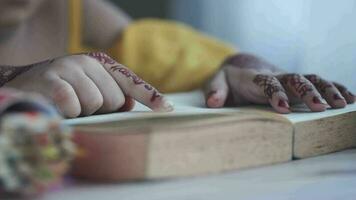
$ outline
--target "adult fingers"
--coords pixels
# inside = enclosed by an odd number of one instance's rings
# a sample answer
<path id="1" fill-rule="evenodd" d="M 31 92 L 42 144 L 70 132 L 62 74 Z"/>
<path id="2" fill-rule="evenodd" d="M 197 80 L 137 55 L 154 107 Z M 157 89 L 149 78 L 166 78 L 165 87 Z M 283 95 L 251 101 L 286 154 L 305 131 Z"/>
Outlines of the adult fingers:
<path id="1" fill-rule="evenodd" d="M 313 75 L 305 75 L 304 77 L 308 79 L 316 88 L 322 96 L 327 102 L 331 107 L 336 108 L 341 108 L 345 107 L 347 103 L 345 99 L 341 94 L 337 88 L 330 82 L 323 79 L 316 75 L 312 74 Z"/>
<path id="2" fill-rule="evenodd" d="M 257 74 L 253 80 L 253 81 L 259 88 L 261 93 L 263 93 L 266 98 L 268 98 L 269 102 L 271 105 L 277 112 L 282 113 L 290 113 L 288 98 L 283 87 L 279 81 L 276 77 L 269 75 L 267 75 Z"/>
<path id="3" fill-rule="evenodd" d="M 346 87 L 341 84 L 334 82 L 333 83 L 335 86 L 340 92 L 346 100 L 347 103 L 350 104 L 354 103 L 355 101 L 355 95 L 353 94 L 349 91 L 348 90 Z"/>
<path id="4" fill-rule="evenodd" d="M 144 81 L 126 67 L 118 63 L 114 60 L 104 53 L 89 53 L 88 56 L 92 57 L 101 63 L 119 85 L 125 95 L 129 96 L 140 102 L 155 111 L 173 111 L 173 105 L 156 89 L 152 86 Z"/>
<path id="5" fill-rule="evenodd" d="M 297 74 L 282 74 L 284 75 L 279 75 L 278 78 L 285 89 L 292 93 L 295 96 L 303 101 L 311 110 L 312 111 L 316 112 L 325 111 L 327 107 L 327 106 L 324 102 L 323 104 L 323 99 L 320 94 L 310 81 L 301 75 Z"/>
<path id="6" fill-rule="evenodd" d="M 218 108 L 223 107 L 226 101 L 229 91 L 225 74 L 224 70 L 220 70 L 212 79 L 207 85 L 204 91 L 205 92 L 206 106 L 212 108 Z"/>

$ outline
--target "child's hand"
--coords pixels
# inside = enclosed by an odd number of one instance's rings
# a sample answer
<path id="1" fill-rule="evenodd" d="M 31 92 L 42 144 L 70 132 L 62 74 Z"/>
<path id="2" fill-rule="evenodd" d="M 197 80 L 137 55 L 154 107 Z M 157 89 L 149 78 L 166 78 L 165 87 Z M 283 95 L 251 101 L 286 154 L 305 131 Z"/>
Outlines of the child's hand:
<path id="1" fill-rule="evenodd" d="M 352 104 L 355 100 L 354 95 L 343 86 L 323 79 L 316 75 L 311 75 L 289 74 L 277 69 L 277 68 L 263 60 L 254 56 L 246 54 L 241 54 L 230 57 L 226 61 L 217 75 L 206 85 L 206 103 L 208 107 L 217 108 L 226 105 L 240 105 L 253 103 L 258 104 L 269 104 L 279 113 L 290 113 L 289 104 L 303 102 L 313 111 L 317 112 L 326 110 L 328 104 L 333 108 L 341 108 L 345 107 L 347 103 Z"/>
<path id="2" fill-rule="evenodd" d="M 145 82 L 127 68 L 112 59 L 104 53 L 88 53 L 90 54 L 72 55 L 59 58 L 32 65 L 29 70 L 19 75 L 9 82 L 4 85 L 6 86 L 16 88 L 27 91 L 37 92 L 51 99 L 56 105 L 61 113 L 67 117 L 76 117 L 80 115 L 90 115 L 94 113 L 105 113 L 119 111 L 126 111 L 132 109 L 134 103 L 134 99 L 146 105 L 156 111 L 170 111 L 173 109 L 171 104 L 154 88 Z"/>

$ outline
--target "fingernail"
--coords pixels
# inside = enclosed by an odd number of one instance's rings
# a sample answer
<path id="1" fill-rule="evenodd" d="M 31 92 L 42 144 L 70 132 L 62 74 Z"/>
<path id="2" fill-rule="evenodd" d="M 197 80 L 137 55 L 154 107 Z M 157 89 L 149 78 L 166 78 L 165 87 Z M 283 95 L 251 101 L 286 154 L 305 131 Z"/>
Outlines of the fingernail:
<path id="1" fill-rule="evenodd" d="M 173 111 L 174 110 L 174 106 L 173 102 L 169 101 L 165 101 L 163 105 L 164 111 Z"/>
<path id="2" fill-rule="evenodd" d="M 334 94 L 333 96 L 334 100 L 343 100 L 343 98 L 338 94 Z"/>
<path id="3" fill-rule="evenodd" d="M 313 97 L 313 103 L 318 104 L 323 104 L 319 97 L 315 97 L 317 96 Z"/>
<path id="4" fill-rule="evenodd" d="M 279 100 L 278 106 L 281 107 L 286 108 L 290 108 L 290 107 L 287 101 L 283 100 Z"/>

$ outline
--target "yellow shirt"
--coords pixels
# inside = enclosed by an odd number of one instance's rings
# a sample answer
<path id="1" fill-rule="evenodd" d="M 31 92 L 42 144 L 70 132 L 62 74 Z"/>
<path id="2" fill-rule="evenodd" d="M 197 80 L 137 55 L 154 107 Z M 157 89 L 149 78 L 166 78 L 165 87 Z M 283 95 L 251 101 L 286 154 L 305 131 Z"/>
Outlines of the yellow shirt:
<path id="1" fill-rule="evenodd" d="M 184 24 L 173 21 L 156 19 L 143 19 L 135 22 L 128 26 L 124 31 L 120 40 L 113 44 L 111 49 L 106 51 L 119 62 L 128 67 L 140 77 L 154 86 L 162 92 L 175 92 L 192 90 L 201 87 L 219 68 L 222 62 L 229 56 L 237 52 L 235 49 L 217 40 L 203 34 Z M 69 0 L 70 12 L 70 23 L 69 53 L 78 53 L 82 52 L 93 51 L 93 49 L 87 48 L 82 44 L 81 20 L 82 16 L 82 11 L 81 0 Z"/>

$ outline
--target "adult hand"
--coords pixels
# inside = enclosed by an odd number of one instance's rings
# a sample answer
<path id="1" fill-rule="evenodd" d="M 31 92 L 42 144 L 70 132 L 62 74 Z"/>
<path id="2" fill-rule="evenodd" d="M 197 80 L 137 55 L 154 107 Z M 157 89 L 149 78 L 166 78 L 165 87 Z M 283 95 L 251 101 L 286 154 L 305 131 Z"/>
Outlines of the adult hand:
<path id="1" fill-rule="evenodd" d="M 355 96 L 345 87 L 340 84 L 326 80 L 316 75 L 304 75 L 291 73 L 287 73 L 279 69 L 262 59 L 252 55 L 246 54 L 238 54 L 227 59 L 223 64 L 222 68 L 208 83 L 205 89 L 207 106 L 213 108 L 217 108 L 225 106 L 237 106 L 247 104 L 270 104 L 278 113 L 291 113 L 290 104 L 292 104 L 304 102 L 312 111 L 316 112 L 325 111 L 329 104 L 333 108 L 341 108 L 345 107 L 347 103 L 351 104 L 355 102 Z"/>

